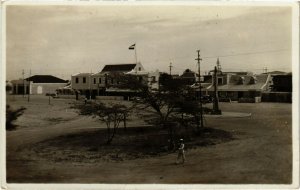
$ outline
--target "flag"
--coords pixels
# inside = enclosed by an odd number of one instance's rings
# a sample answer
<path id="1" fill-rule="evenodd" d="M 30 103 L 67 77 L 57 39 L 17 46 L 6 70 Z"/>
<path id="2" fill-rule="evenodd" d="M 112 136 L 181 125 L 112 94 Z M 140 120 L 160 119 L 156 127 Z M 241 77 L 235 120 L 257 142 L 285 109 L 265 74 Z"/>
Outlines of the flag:
<path id="1" fill-rule="evenodd" d="M 130 46 L 129 49 L 130 50 L 134 50 L 135 48 L 135 44 L 134 44 Z"/>

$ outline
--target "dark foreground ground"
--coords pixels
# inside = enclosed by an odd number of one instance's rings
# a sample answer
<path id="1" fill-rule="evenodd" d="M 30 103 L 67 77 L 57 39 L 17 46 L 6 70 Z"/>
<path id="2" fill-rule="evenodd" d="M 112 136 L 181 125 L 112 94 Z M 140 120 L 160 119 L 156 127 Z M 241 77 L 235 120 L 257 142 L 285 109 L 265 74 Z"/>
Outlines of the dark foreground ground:
<path id="1" fill-rule="evenodd" d="M 28 110 L 18 119 L 19 129 L 7 132 L 7 183 L 181 183 L 188 184 L 192 183 L 201 184 L 292 184 L 292 139 L 291 116 L 291 104 L 264 103 L 252 104 L 224 103 L 220 104 L 222 111 L 252 113 L 252 117 L 231 118 L 213 118 L 205 117 L 205 126 L 212 129 L 205 138 L 211 139 L 210 145 L 202 144 L 195 147 L 191 145 L 186 152 L 187 162 L 183 165 L 175 165 L 177 153 L 163 153 L 146 154 L 149 149 L 139 150 L 144 154 L 140 155 L 135 152 L 124 155 L 124 151 L 119 155 L 115 154 L 119 147 L 115 146 L 112 150 L 113 154 L 110 153 L 110 149 L 106 148 L 104 152 L 96 146 L 88 146 L 92 139 L 96 139 L 100 128 L 106 127 L 94 119 L 76 115 L 75 110 L 69 109 L 71 100 L 65 100 L 53 99 L 50 106 L 46 97 L 33 96 L 29 103 L 21 97 L 9 97 L 7 102 L 15 107 L 25 106 Z M 146 126 L 144 122 L 133 116 L 128 123 L 128 127 L 136 128 Z M 211 137 L 212 133 L 222 137 L 221 140 Z"/>

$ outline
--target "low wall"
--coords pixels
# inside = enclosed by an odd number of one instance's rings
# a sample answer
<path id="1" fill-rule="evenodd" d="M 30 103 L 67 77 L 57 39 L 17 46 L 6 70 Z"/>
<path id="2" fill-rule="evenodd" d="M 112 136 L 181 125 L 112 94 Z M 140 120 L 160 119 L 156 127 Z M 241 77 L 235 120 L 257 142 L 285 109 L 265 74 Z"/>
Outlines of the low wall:
<path id="1" fill-rule="evenodd" d="M 124 100 L 124 97 L 122 96 L 96 96 L 95 98 L 98 100 Z"/>
<path id="2" fill-rule="evenodd" d="M 76 95 L 58 95 L 57 98 L 66 99 L 76 99 Z M 84 99 L 86 97 L 82 95 L 77 98 L 81 99 Z"/>
<path id="3" fill-rule="evenodd" d="M 239 98 L 238 101 L 238 103 L 255 103 L 255 98 Z"/>

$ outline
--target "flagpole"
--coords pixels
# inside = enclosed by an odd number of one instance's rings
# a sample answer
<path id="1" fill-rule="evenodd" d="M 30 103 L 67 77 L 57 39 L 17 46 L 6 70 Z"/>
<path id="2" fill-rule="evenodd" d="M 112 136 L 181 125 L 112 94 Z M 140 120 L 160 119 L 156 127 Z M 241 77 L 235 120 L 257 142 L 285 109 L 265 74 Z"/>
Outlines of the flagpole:
<path id="1" fill-rule="evenodd" d="M 135 48 L 134 46 L 135 53 L 136 67 L 135 72 L 136 70 L 136 75 L 137 73 L 137 53 L 136 52 L 137 46 L 135 42 Z"/>
<path id="2" fill-rule="evenodd" d="M 136 44 L 135 42 L 134 44 L 129 47 L 129 50 L 134 50 L 135 52 L 135 57 L 136 67 L 138 62 L 137 57 Z M 135 70 L 136 72 L 137 74 L 137 66 Z"/>
<path id="3" fill-rule="evenodd" d="M 137 65 L 137 55 L 136 51 L 137 47 L 136 44 L 134 48 L 135 52 L 135 57 L 136 63 Z"/>

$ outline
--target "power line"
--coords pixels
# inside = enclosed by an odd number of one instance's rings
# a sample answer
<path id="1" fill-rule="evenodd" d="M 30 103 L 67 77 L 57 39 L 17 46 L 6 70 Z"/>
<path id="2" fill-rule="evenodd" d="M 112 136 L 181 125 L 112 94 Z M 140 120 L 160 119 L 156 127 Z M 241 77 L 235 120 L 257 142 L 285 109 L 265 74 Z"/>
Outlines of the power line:
<path id="1" fill-rule="evenodd" d="M 250 52 L 246 53 L 230 54 L 226 55 L 214 56 L 203 57 L 203 59 L 213 58 L 224 57 L 239 56 L 245 55 L 260 54 L 271 53 L 278 52 L 287 51 L 291 49 L 279 49 L 277 50 L 272 50 L 264 51 Z"/>
<path id="2" fill-rule="evenodd" d="M 207 59 L 223 57 L 228 57 L 241 56 L 248 55 L 263 54 L 279 52 L 289 51 L 291 49 L 278 49 L 274 50 L 267 50 L 263 51 L 247 52 L 243 53 L 229 54 L 220 55 L 214 56 L 210 56 L 202 57 L 203 59 Z M 174 57 L 173 60 L 175 59 L 179 59 L 191 57 L 188 55 L 185 56 L 182 56 Z M 156 60 L 162 62 L 164 61 L 168 61 L 167 60 L 161 59 L 160 60 Z M 172 66 L 175 68 L 183 69 L 181 66 L 181 68 L 177 66 Z"/>

